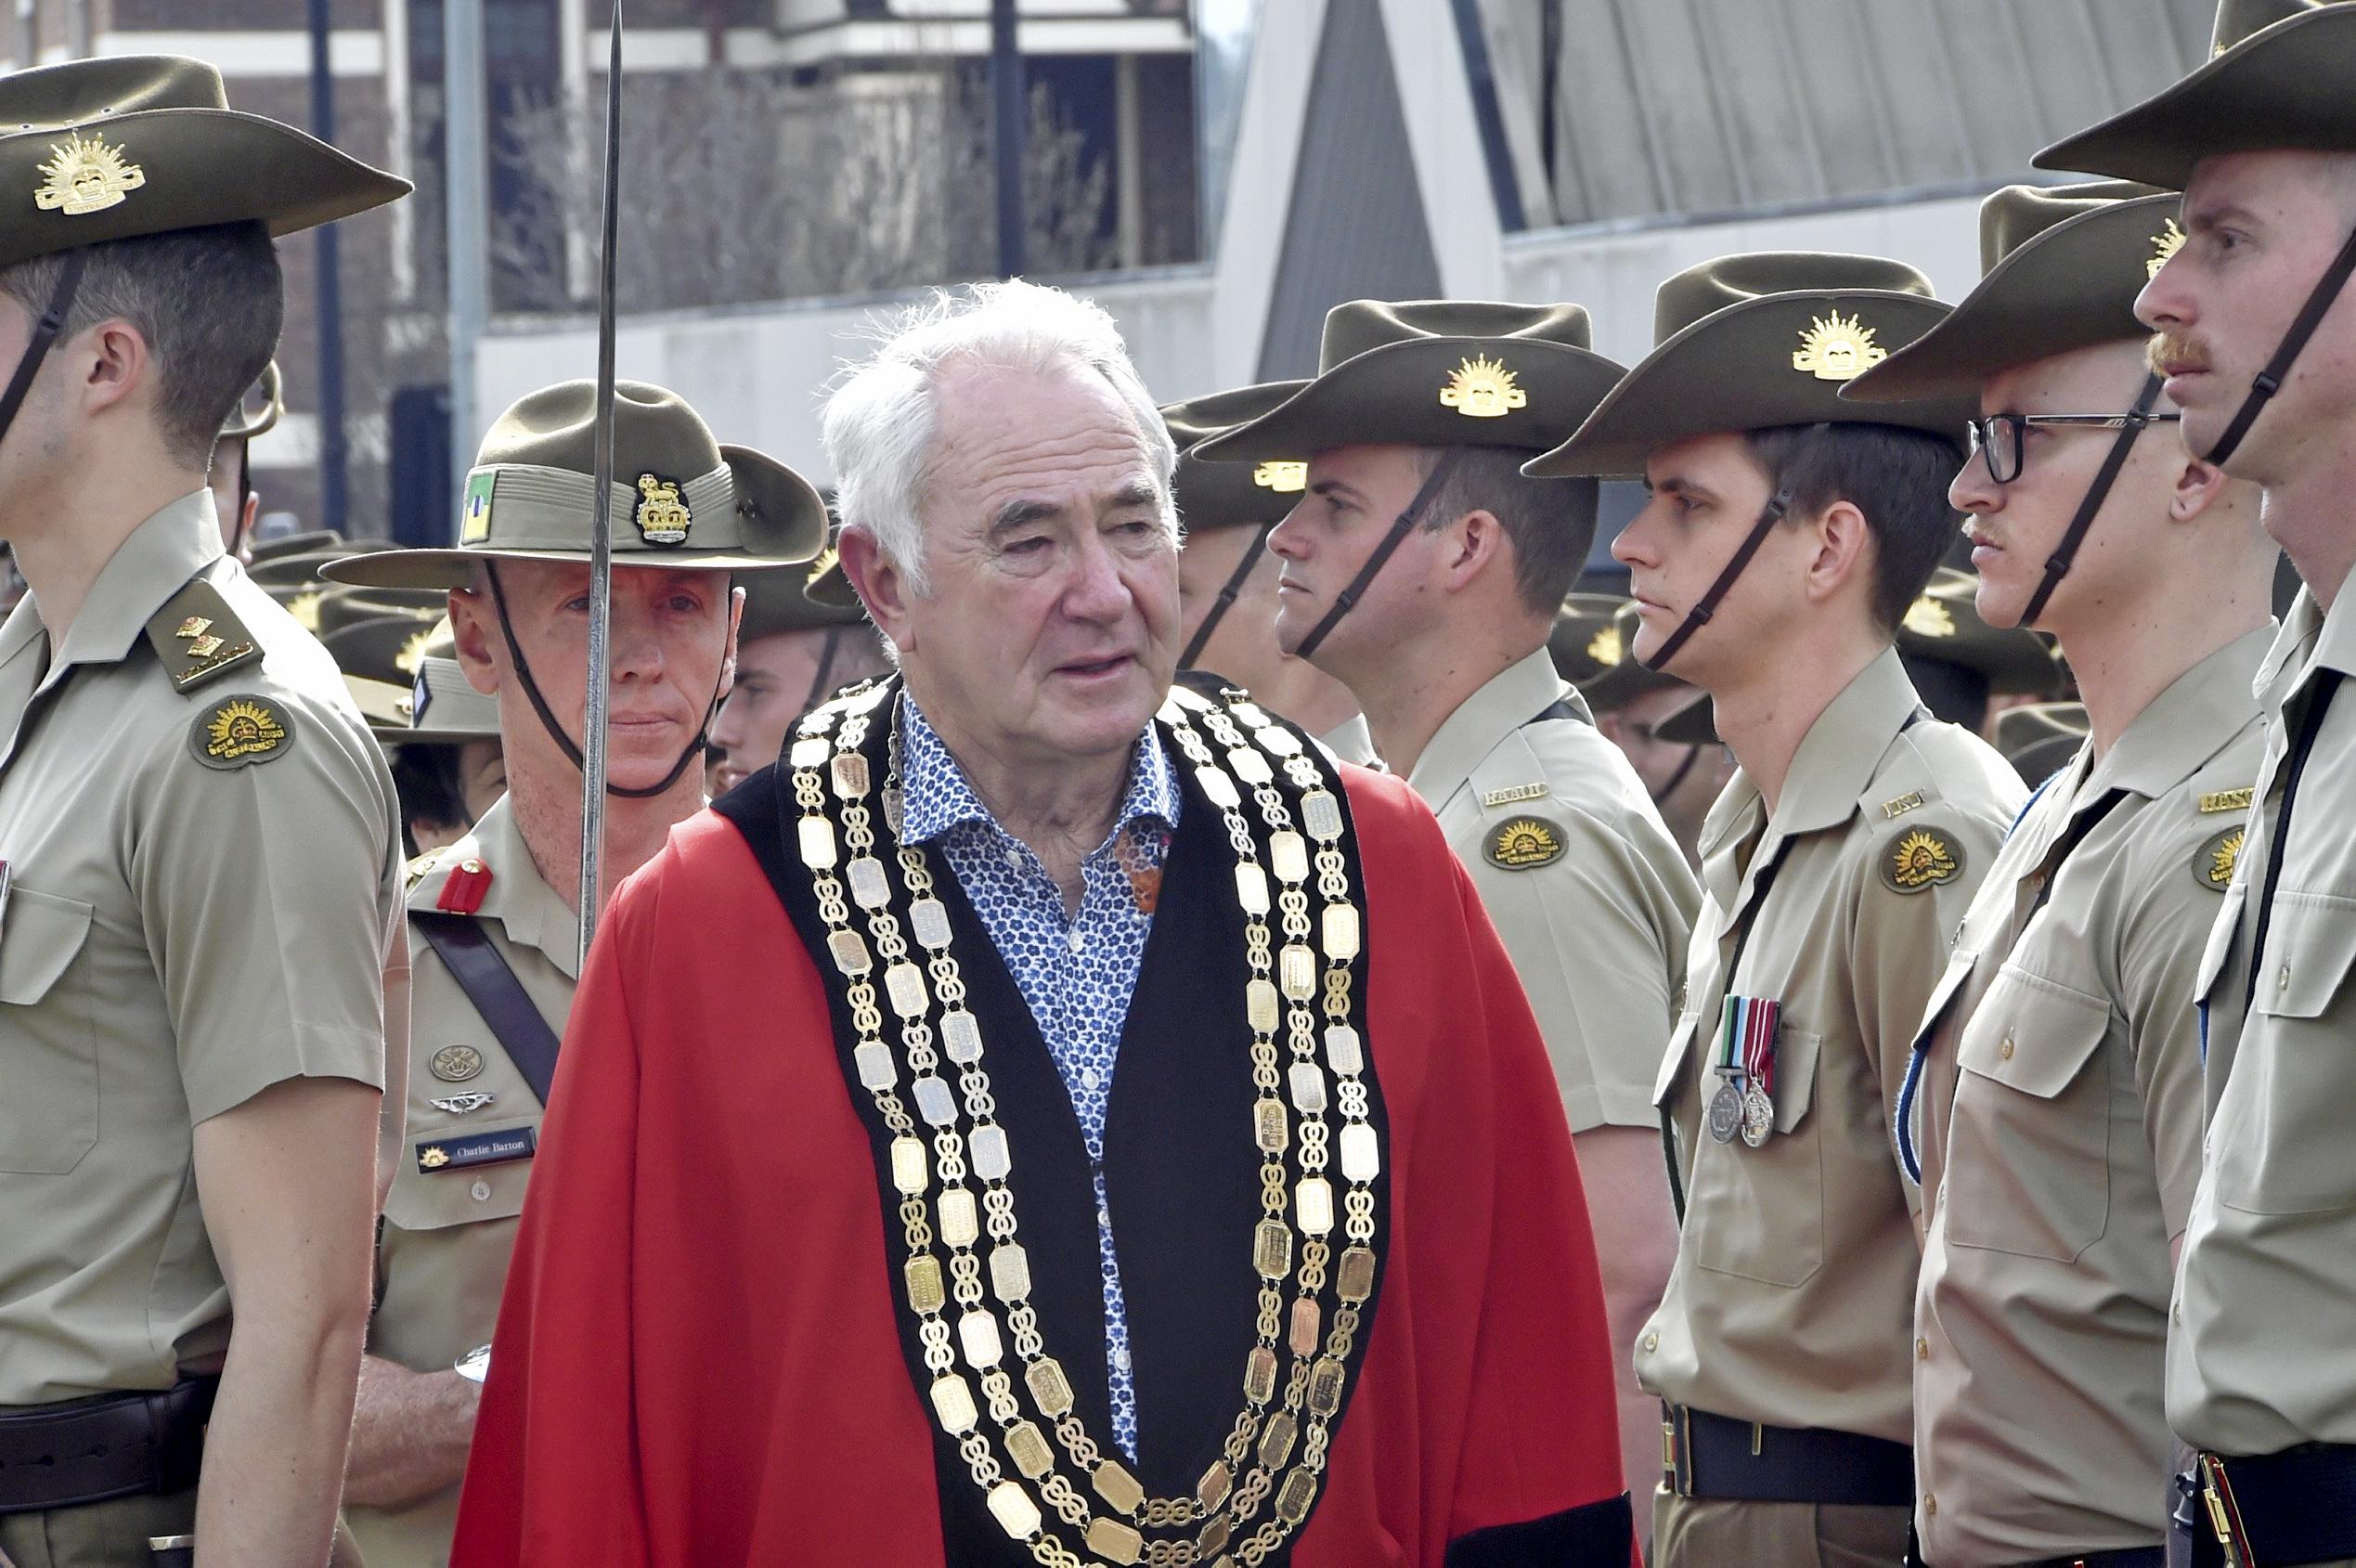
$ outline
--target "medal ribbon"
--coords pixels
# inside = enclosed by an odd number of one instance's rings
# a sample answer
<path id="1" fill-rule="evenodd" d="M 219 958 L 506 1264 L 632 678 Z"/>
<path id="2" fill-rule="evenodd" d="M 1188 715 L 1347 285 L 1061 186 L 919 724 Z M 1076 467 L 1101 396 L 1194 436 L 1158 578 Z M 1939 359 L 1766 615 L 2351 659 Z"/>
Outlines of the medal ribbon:
<path id="1" fill-rule="evenodd" d="M 1770 999 L 1741 998 L 1743 1071 L 1762 1094 L 1772 1097 L 1776 1060 L 1776 1043 L 1780 1019 L 1780 1003 Z"/>

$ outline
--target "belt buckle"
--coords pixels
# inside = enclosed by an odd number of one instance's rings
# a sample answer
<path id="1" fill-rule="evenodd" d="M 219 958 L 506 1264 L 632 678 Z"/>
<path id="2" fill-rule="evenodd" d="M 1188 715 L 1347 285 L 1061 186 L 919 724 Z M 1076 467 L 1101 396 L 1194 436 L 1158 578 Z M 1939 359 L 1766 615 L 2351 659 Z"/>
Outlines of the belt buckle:
<path id="1" fill-rule="evenodd" d="M 2198 1456 L 2196 1463 L 2202 1483 L 2201 1495 L 2226 1568 L 2256 1568 L 2255 1561 L 2249 1554 L 2238 1506 L 2222 1458 L 2206 1451 Z"/>
<path id="2" fill-rule="evenodd" d="M 1687 1408 L 1664 1405 L 1662 1432 L 1664 1481 L 1672 1494 L 1686 1497 L 1693 1497 L 1689 1412 Z"/>

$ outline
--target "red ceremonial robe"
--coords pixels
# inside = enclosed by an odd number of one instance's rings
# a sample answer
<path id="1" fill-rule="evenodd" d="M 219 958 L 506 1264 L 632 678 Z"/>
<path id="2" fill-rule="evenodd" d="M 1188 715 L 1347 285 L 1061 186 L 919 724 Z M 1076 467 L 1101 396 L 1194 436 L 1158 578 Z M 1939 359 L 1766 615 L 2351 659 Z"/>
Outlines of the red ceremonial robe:
<path id="1" fill-rule="evenodd" d="M 879 1564 L 891 1568 L 1028 1563 L 1029 1552 L 995 1527 L 915 1381 L 878 1150 L 839 1053 L 828 989 L 782 888 L 806 878 L 781 832 L 776 769 L 690 822 L 615 895 L 576 997 L 507 1289 L 460 1510 L 455 1568 Z M 1631 1556 L 1605 1315 L 1579 1174 L 1549 1063 L 1514 972 L 1469 884 L 1423 803 L 1396 779 L 1343 769 L 1366 907 L 1363 1030 L 1385 1131 L 1380 1281 L 1314 1512 L 1273 1562 L 1305 1568 L 1626 1565 Z M 1180 768 L 1188 793 L 1117 1070 L 1106 1159 L 1132 1329 L 1140 1410 L 1138 1476 L 1151 1493 L 1188 1493 L 1242 1405 L 1241 1364 L 1251 1335 L 1250 1225 L 1258 1212 L 1247 1067 L 1198 1060 L 1222 1009 L 1241 1017 L 1240 921 L 1219 815 Z M 1107 1432 L 1094 1214 L 1075 1118 L 1018 995 L 940 865 L 1015 1160 L 1014 1185 L 1049 1350 L 1065 1363 L 1091 1431 Z M 1212 1123 L 1197 1128 L 1194 1101 L 1216 1104 Z"/>

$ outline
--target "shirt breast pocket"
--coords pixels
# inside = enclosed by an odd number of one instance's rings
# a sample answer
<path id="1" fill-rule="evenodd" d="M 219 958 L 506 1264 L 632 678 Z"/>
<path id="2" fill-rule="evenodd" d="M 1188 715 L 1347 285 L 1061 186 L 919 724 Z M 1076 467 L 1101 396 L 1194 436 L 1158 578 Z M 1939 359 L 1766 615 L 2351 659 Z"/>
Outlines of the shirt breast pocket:
<path id="1" fill-rule="evenodd" d="M 2111 1072 L 2098 1057 L 2113 1019 L 2108 1001 L 2007 966 L 2000 972 L 1964 1030 L 1957 1056 L 1961 1070 L 1952 1108 L 1943 1209 L 1948 1239 L 1955 1245 L 2065 1262 L 2074 1261 L 2107 1229 L 2111 1195 L 2110 1142 L 2117 1115 Z"/>
<path id="2" fill-rule="evenodd" d="M 384 1209 L 387 1225 L 405 1231 L 428 1232 L 520 1216 L 537 1144 L 537 1118 L 519 1123 L 442 1129 L 411 1135 Z"/>
<path id="3" fill-rule="evenodd" d="M 2214 1125 L 2209 1147 L 2219 1199 L 2232 1208 L 2261 1215 L 2339 1212 L 2356 1208 L 2356 1140 L 2349 1134 L 2347 1085 L 2351 1028 L 2347 1004 L 2350 967 L 2356 967 L 2356 901 L 2326 893 L 2279 893 L 2268 928 L 2256 992 Z"/>
<path id="4" fill-rule="evenodd" d="M 1723 1146 L 1705 1139 L 1697 1156 L 1685 1234 L 1698 1267 L 1787 1289 L 1804 1284 L 1822 1266 L 1825 1252 L 1824 1190 L 1821 1118 L 1811 1116 L 1824 1037 L 1785 1026 L 1778 1034 L 1774 1099 L 1774 1132 L 1759 1147 L 1751 1147 L 1740 1137 Z M 1703 1085 L 1705 1103 L 1717 1085 Z"/>
<path id="5" fill-rule="evenodd" d="M 88 940 L 94 906 L 19 886 L 7 895 L 4 924 L 0 924 L 0 1172 L 56 1175 L 72 1171 L 96 1144 L 99 1130 L 99 1085 L 95 1021 L 85 978 L 71 973 Z"/>

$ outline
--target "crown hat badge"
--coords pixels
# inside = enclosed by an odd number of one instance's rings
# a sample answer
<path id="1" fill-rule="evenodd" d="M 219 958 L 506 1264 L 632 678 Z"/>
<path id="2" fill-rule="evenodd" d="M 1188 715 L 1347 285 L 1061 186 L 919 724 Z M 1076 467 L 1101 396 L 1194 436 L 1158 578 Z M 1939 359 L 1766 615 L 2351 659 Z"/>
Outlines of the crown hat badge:
<path id="1" fill-rule="evenodd" d="M 63 144 L 51 144 L 52 158 L 38 166 L 45 178 L 34 193 L 36 207 L 43 211 L 61 211 L 68 215 L 82 215 L 102 211 L 123 202 L 127 192 L 141 188 L 147 179 L 143 169 L 126 160 L 122 149 L 109 145 L 102 136 L 85 137 L 76 131 Z"/>
<path id="2" fill-rule="evenodd" d="M 651 545 L 674 546 L 686 542 L 692 524 L 690 508 L 681 497 L 679 484 L 651 473 L 641 473 L 636 484 L 641 496 L 635 509 L 634 520 L 642 538 Z"/>
<path id="3" fill-rule="evenodd" d="M 1616 624 L 1608 624 L 1598 631 L 1587 646 L 1586 652 L 1589 658 L 1599 666 L 1615 667 L 1624 662 L 1625 651 L 1622 631 Z"/>
<path id="4" fill-rule="evenodd" d="M 1438 394 L 1441 404 L 1468 418 L 1500 418 L 1528 406 L 1528 394 L 1517 384 L 1516 374 L 1502 362 L 1482 355 L 1463 359 Z"/>
<path id="5" fill-rule="evenodd" d="M 1860 315 L 1843 316 L 1836 307 L 1828 317 L 1812 317 L 1810 325 L 1800 332 L 1802 347 L 1792 355 L 1792 368 L 1825 381 L 1846 382 L 1888 356 L 1887 352 L 1873 341 L 1877 330 L 1863 323 Z"/>
<path id="6" fill-rule="evenodd" d="M 1255 486 L 1281 494 L 1298 493 L 1305 489 L 1307 465 L 1305 461 L 1272 460 L 1256 464 L 1252 473 L 1252 481 Z"/>

